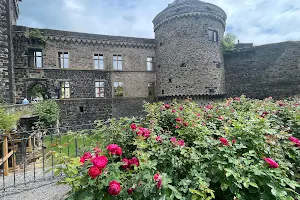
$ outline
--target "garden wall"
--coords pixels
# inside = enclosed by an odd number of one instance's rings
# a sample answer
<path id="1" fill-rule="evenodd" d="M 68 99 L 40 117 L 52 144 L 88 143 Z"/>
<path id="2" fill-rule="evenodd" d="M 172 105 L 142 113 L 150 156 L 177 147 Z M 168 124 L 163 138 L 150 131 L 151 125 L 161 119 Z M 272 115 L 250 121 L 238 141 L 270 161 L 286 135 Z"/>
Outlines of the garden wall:
<path id="1" fill-rule="evenodd" d="M 245 51 L 241 50 L 240 52 L 225 57 L 225 68 L 226 88 L 228 96 L 238 96 L 244 94 L 251 98 L 259 98 L 259 99 L 271 96 L 275 98 L 283 98 L 295 95 L 300 94 L 300 78 L 299 74 L 300 68 L 300 42 L 282 42 L 284 43 L 269 44 L 250 48 Z"/>

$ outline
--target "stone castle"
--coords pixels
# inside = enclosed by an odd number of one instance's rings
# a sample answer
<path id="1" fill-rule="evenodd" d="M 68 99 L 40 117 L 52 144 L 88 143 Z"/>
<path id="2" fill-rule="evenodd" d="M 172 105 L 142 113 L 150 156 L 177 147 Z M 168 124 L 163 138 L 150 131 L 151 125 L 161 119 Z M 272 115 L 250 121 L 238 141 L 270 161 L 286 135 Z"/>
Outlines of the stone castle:
<path id="1" fill-rule="evenodd" d="M 300 93 L 300 42 L 287 42 L 258 46 L 250 44 L 237 44 L 238 51 L 230 55 L 223 56 L 220 42 L 224 36 L 227 15 L 222 9 L 215 5 L 197 0 L 176 0 L 153 19 L 155 39 L 100 35 L 45 29 L 38 29 L 15 25 L 19 14 L 18 4 L 21 0 L 0 0 L 1 15 L 0 32 L 0 98 L 7 103 L 21 103 L 24 98 L 30 99 L 34 98 L 33 91 L 37 84 L 42 89 L 44 98 L 57 99 L 61 109 L 62 124 L 70 124 L 87 123 L 99 119 L 106 119 L 112 117 L 137 116 L 142 114 L 142 106 L 144 101 L 150 102 L 159 100 L 168 101 L 175 98 L 182 99 L 190 97 L 199 102 L 205 102 L 230 96 L 235 96 L 244 94 L 252 98 L 262 98 L 270 96 L 277 98 L 282 98 L 295 95 Z"/>

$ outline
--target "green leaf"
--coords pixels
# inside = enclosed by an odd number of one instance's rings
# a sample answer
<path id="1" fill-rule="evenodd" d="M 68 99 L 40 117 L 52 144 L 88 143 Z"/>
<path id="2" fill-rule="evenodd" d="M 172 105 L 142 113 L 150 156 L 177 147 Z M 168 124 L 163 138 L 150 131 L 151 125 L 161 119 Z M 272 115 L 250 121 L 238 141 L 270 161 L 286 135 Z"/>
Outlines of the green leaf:
<path id="1" fill-rule="evenodd" d="M 224 191 L 228 189 L 229 185 L 226 183 L 221 183 L 221 190 Z"/>
<path id="2" fill-rule="evenodd" d="M 254 182 L 250 182 L 249 185 L 256 188 L 259 188 L 257 184 Z"/>

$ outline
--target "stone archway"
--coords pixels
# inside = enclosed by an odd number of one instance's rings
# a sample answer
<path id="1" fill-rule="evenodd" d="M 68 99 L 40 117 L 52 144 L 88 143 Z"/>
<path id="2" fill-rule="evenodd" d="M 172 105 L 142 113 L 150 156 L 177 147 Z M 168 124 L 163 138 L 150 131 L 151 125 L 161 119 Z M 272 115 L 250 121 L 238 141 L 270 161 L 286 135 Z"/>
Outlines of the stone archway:
<path id="1" fill-rule="evenodd" d="M 29 86 L 27 88 L 27 98 L 29 101 L 40 100 L 45 100 L 49 98 L 49 96 L 47 88 L 45 84 L 40 82 L 32 82 L 34 83 L 29 83 Z"/>

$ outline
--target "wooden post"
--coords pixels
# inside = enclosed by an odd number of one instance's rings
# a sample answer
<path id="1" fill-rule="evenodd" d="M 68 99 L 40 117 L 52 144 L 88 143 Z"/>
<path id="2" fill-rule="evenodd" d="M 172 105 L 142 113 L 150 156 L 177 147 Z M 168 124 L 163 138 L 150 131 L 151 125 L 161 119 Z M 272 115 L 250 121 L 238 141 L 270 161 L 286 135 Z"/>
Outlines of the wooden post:
<path id="1" fill-rule="evenodd" d="M 2 137 L 4 138 L 3 141 L 3 153 L 4 155 L 3 160 L 8 154 L 8 141 L 7 136 Z M 9 166 L 8 159 L 6 159 L 3 164 L 4 168 L 3 166 L 4 171 L 4 175 L 7 176 L 9 175 Z"/>

